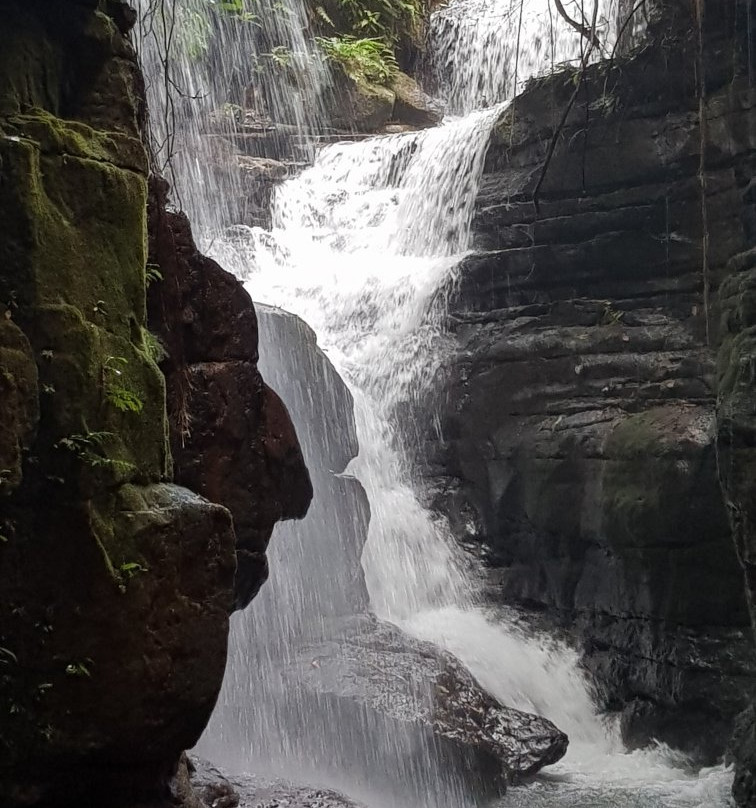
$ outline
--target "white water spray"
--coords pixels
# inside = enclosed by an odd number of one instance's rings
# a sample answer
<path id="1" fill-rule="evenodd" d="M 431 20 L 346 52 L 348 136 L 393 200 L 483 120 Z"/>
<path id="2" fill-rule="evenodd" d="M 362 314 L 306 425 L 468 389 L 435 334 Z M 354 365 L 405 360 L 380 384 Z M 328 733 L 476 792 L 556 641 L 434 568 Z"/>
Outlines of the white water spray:
<path id="1" fill-rule="evenodd" d="M 421 639 L 432 641 L 458 656 L 489 691 L 506 704 L 547 716 L 570 735 L 572 743 L 566 759 L 551 770 L 567 782 L 550 782 L 529 805 L 563 806 L 571 794 L 596 793 L 596 806 L 717 806 L 726 790 L 729 778 L 718 769 L 700 779 L 666 748 L 626 755 L 616 730 L 598 716 L 575 652 L 548 637 L 530 632 L 507 613 L 489 614 L 475 604 L 479 573 L 454 542 L 446 525 L 423 508 L 413 488 L 409 463 L 400 445 L 404 432 L 396 426 L 396 408 L 430 379 L 445 353 L 440 311 L 432 305 L 438 290 L 450 283 L 469 236 L 470 198 L 474 199 L 491 128 L 501 110 L 489 110 L 428 132 L 331 147 L 323 152 L 313 167 L 282 187 L 276 199 L 273 233 L 248 232 L 242 240 L 226 246 L 222 259 L 248 279 L 255 297 L 297 313 L 314 327 L 325 350 L 354 391 L 361 453 L 350 468 L 368 491 L 372 514 L 369 539 L 362 558 L 374 611 Z M 515 789 L 504 804 L 517 805 Z"/>

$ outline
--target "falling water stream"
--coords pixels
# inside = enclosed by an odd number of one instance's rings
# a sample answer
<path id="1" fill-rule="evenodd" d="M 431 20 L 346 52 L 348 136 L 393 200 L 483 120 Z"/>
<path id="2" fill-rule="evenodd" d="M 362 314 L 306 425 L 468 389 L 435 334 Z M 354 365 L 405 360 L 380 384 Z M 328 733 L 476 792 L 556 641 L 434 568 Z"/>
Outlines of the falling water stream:
<path id="1" fill-rule="evenodd" d="M 431 379 L 444 360 L 443 297 L 468 246 L 474 206 L 491 132 L 514 85 L 560 61 L 580 56 L 574 35 L 549 17 L 546 0 L 512 4 L 509 0 L 453 0 L 433 16 L 427 69 L 454 116 L 431 130 L 330 145 L 316 152 L 313 164 L 282 184 L 274 194 L 271 229 L 236 225 L 221 201 L 231 191 L 204 165 L 198 148 L 174 167 L 179 188 L 192 198 L 193 217 L 205 249 L 245 281 L 254 300 L 298 315 L 299 321 L 266 309 L 261 316 L 261 369 L 289 406 L 311 469 L 333 455 L 340 405 L 327 385 L 329 361 L 348 385 L 353 398 L 360 454 L 347 467 L 314 472 L 315 500 L 306 521 L 278 525 L 269 552 L 271 579 L 248 610 L 234 616 L 227 676 L 216 713 L 201 742 L 200 751 L 233 771 L 264 771 L 300 780 L 310 778 L 342 789 L 374 808 L 462 808 L 475 803 L 463 793 L 454 772 L 435 770 L 429 756 L 415 755 L 405 767 L 414 738 L 366 736 L 371 727 L 344 727 L 325 705 L 312 705 L 282 674 L 302 638 L 321 636 L 348 611 L 360 612 L 363 571 L 371 611 L 417 638 L 428 640 L 454 653 L 492 694 L 508 705 L 547 716 L 571 736 L 569 754 L 528 785 L 512 788 L 500 804 L 512 808 L 719 808 L 727 805 L 731 776 L 721 768 L 694 773 L 680 756 L 662 746 L 627 754 L 613 725 L 599 717 L 574 651 L 550 637 L 533 632 L 505 611 L 490 612 L 479 603 L 480 573 L 455 542 L 444 522 L 425 509 L 414 484 L 407 446 L 416 436 L 397 414 Z M 361 500 L 351 476 L 364 485 L 371 516 L 361 567 L 349 554 L 359 530 Z M 311 327 L 324 354 L 292 366 L 291 338 L 306 341 Z M 298 86 L 318 95 L 324 78 L 316 56 L 301 61 L 316 77 Z M 293 123 L 318 128 L 303 111 L 301 92 L 293 101 Z M 615 8 L 606 0 L 597 18 L 609 33 Z M 293 19 L 303 20 L 300 3 L 289 0 Z M 196 133 L 191 120 L 182 131 L 190 142 Z M 153 86 L 153 108 L 166 103 Z M 297 25 L 283 32 L 291 39 L 302 34 Z"/>

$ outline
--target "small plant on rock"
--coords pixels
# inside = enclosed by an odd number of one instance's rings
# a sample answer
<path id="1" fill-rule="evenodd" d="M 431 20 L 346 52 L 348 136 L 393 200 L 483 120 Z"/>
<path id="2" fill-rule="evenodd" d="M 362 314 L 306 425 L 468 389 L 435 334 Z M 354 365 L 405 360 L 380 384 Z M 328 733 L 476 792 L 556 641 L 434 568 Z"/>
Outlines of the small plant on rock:
<path id="1" fill-rule="evenodd" d="M 120 382 L 123 372 L 118 365 L 124 366 L 129 363 L 124 357 L 116 356 L 109 356 L 103 366 L 103 380 L 106 400 L 117 409 L 123 412 L 132 412 L 139 414 L 143 411 L 144 402 L 136 393 L 125 386 Z"/>
<path id="2" fill-rule="evenodd" d="M 111 440 L 116 437 L 113 432 L 89 432 L 85 434 L 73 434 L 59 440 L 56 446 L 72 453 L 84 463 L 92 468 L 107 468 L 116 472 L 127 473 L 134 471 L 136 467 L 131 463 L 106 456 L 104 446 Z"/>
<path id="3" fill-rule="evenodd" d="M 329 60 L 339 63 L 350 78 L 357 82 L 364 81 L 371 83 L 387 84 L 398 70 L 396 60 L 392 51 L 380 39 L 359 39 L 349 36 L 343 37 L 318 38 L 318 43 Z"/>

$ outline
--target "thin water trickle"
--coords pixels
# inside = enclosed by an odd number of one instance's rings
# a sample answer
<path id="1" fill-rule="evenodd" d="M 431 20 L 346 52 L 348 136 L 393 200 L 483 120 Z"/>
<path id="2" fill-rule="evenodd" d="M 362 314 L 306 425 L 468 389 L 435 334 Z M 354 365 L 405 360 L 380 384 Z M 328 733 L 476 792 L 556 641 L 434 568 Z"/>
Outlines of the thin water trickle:
<path id="1" fill-rule="evenodd" d="M 216 157 L 204 161 L 196 107 L 179 104 L 177 128 L 190 156 L 174 162 L 175 179 L 185 191 L 205 249 L 246 282 L 254 299 L 299 314 L 299 321 L 269 310 L 261 311 L 261 369 L 289 407 L 314 477 L 315 500 L 306 521 L 278 525 L 269 552 L 272 577 L 249 609 L 233 618 L 227 675 L 217 709 L 199 750 L 231 770 L 264 772 L 325 782 L 365 801 L 372 808 L 461 808 L 474 804 L 455 772 L 443 769 L 413 731 L 390 733 L 373 718 L 353 719 L 327 700 L 315 699 L 287 675 L 305 641 L 332 637 L 340 620 L 369 608 L 417 638 L 430 640 L 457 655 L 489 691 L 506 704 L 546 715 L 570 734 L 572 741 L 567 757 L 531 786 L 511 789 L 501 808 L 720 808 L 727 804 L 728 773 L 718 769 L 696 774 L 664 747 L 626 755 L 615 730 L 597 714 L 574 650 L 528 629 L 506 612 L 488 613 L 478 604 L 479 572 L 453 539 L 447 525 L 424 508 L 415 485 L 407 445 L 416 437 L 399 413 L 432 380 L 446 353 L 442 299 L 469 244 L 472 215 L 490 134 L 515 83 L 513 64 L 518 57 L 517 82 L 581 51 L 573 34 L 556 20 L 546 40 L 543 0 L 521 3 L 502 0 L 453 0 L 434 14 L 431 26 L 431 66 L 452 110 L 466 115 L 430 130 L 329 146 L 317 153 L 313 165 L 276 189 L 270 230 L 239 225 L 230 199 L 239 193 L 237 177 Z M 304 33 L 304 3 L 284 0 L 293 24 L 254 43 L 260 49 L 283 37 L 291 51 L 310 55 L 298 61 L 298 88 L 268 91 L 270 108 L 301 132 L 314 126 L 306 106 L 321 96 L 323 75 Z M 345 470 L 362 482 L 370 504 L 369 534 L 359 563 L 365 504 L 358 485 L 342 474 L 339 429 L 347 420 L 325 355 L 346 382 L 353 396 L 360 455 Z M 215 86 L 211 108 L 223 95 L 212 74 L 185 58 L 176 62 L 184 87 Z M 145 39 L 153 113 L 169 105 L 159 87 L 159 58 Z M 244 57 L 243 39 L 222 42 L 225 83 Z M 314 330 L 324 354 L 294 355 L 293 346 L 311 342 L 306 322 Z M 602 15 L 610 16 L 613 2 L 601 2 Z"/>

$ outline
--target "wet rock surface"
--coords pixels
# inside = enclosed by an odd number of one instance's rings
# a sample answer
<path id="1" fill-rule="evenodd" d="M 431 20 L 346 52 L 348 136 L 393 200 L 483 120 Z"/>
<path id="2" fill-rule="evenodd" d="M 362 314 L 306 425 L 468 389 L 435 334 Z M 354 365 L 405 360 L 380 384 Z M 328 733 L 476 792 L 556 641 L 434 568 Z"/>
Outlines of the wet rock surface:
<path id="1" fill-rule="evenodd" d="M 722 754 L 735 715 L 745 706 L 754 680 L 754 658 L 741 570 L 733 545 L 728 501 L 739 490 L 741 536 L 749 536 L 752 470 L 743 416 L 752 399 L 747 331 L 753 220 L 750 178 L 753 172 L 753 91 L 744 77 L 743 44 L 728 40 L 739 11 L 725 3 L 707 19 L 707 126 L 702 141 L 693 68 L 693 24 L 682 5 L 652 34 L 676 47 L 642 49 L 616 73 L 587 73 L 584 91 L 568 116 L 543 182 L 538 186 L 550 137 L 575 88 L 566 75 L 534 82 L 500 124 L 489 153 L 474 220 L 475 253 L 465 260 L 451 301 L 449 328 L 456 342 L 428 409 L 441 411 L 441 441 L 430 437 L 421 454 L 433 503 L 450 516 L 457 537 L 486 560 L 491 599 L 526 607 L 575 632 L 606 707 L 622 711 L 625 737 L 633 746 L 657 737 L 711 762 Z M 717 451 L 732 439 L 735 449 L 724 465 L 732 484 L 724 497 L 718 479 Z M 700 167 L 704 142 L 707 257 L 704 265 Z M 731 59 L 714 58 L 723 47 Z"/>
<path id="2" fill-rule="evenodd" d="M 0 458 L 0 805 L 126 804 L 163 794 L 181 750 L 195 743 L 213 707 L 223 674 L 235 559 L 233 528 L 229 511 L 170 481 L 163 380 L 148 348 L 144 299 L 147 179 L 147 160 L 141 137 L 140 78 L 133 49 L 123 34 L 122 5 L 108 4 L 118 20 L 93 3 L 4 3 L 0 40 L 0 307 L 0 416 L 3 425 Z"/>
<path id="3" fill-rule="evenodd" d="M 427 127 L 436 125 L 441 122 L 443 115 L 438 106 L 422 89 L 412 77 L 400 71 L 393 78 L 390 85 L 395 97 L 392 119 L 398 123 L 418 127 Z"/>
<path id="4" fill-rule="evenodd" d="M 231 776 L 223 774 L 219 769 L 196 757 L 189 759 L 190 782 L 201 801 L 199 808 L 279 808 L 364 808 L 360 804 L 337 792 L 327 789 L 293 783 L 278 779 L 268 779 L 257 776 Z"/>
<path id="5" fill-rule="evenodd" d="M 293 687 L 303 689 L 329 706 L 327 710 L 353 732 L 358 726 L 380 727 L 379 737 L 391 738 L 402 753 L 401 738 L 415 734 L 432 737 L 431 747 L 441 760 L 461 774 L 470 788 L 485 792 L 503 790 L 508 781 L 530 775 L 563 757 L 569 739 L 548 720 L 506 707 L 487 694 L 458 660 L 432 644 L 416 640 L 390 624 L 365 615 L 341 623 L 331 639 L 303 646 L 284 675 Z M 330 750 L 349 758 L 348 745 L 341 750 Z"/>
<path id="6" fill-rule="evenodd" d="M 248 293 L 236 278 L 196 250 L 187 217 L 166 211 L 164 184 L 154 181 L 150 217 L 150 259 L 161 274 L 148 290 L 149 324 L 160 341 L 164 353 L 160 365 L 166 380 L 171 447 L 177 481 L 227 507 L 233 515 L 237 549 L 236 608 L 243 608 L 253 599 L 268 576 L 265 552 L 274 526 L 278 520 L 304 517 L 312 497 L 312 486 L 291 419 L 279 396 L 265 384 L 258 370 L 258 337 L 256 313 Z"/>
<path id="7" fill-rule="evenodd" d="M 303 453 L 311 476 L 315 494 L 306 522 L 290 526 L 293 533 L 282 540 L 280 563 L 287 568 L 287 582 L 279 588 L 298 594 L 286 607 L 289 628 L 313 624 L 313 614 L 325 619 L 367 611 L 369 600 L 361 560 L 369 529 L 370 507 L 364 488 L 358 480 L 346 472 L 347 466 L 359 453 L 352 394 L 318 344 L 314 331 L 298 317 L 280 309 L 257 304 L 262 347 L 260 366 L 266 376 L 287 401 L 302 442 Z M 296 548 L 297 564 L 287 563 L 289 551 L 283 547 Z"/>

